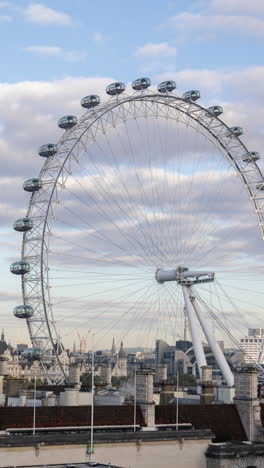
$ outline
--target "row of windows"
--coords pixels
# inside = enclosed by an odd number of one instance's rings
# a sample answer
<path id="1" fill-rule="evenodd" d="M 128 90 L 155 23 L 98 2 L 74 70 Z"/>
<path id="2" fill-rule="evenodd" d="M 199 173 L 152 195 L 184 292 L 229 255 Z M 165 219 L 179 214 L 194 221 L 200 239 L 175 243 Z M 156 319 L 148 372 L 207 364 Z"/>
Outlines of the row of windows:
<path id="1" fill-rule="evenodd" d="M 258 339 L 241 339 L 240 342 L 243 343 L 262 343 L 262 338 Z"/>

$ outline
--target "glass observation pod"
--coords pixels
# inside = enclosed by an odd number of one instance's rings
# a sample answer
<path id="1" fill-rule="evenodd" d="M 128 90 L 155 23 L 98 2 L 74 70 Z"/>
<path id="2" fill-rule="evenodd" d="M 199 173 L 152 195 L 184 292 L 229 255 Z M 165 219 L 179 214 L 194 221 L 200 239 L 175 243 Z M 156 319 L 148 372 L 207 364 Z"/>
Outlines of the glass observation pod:
<path id="1" fill-rule="evenodd" d="M 22 352 L 22 357 L 26 358 L 27 359 L 41 359 L 39 358 L 43 355 L 43 351 L 39 348 L 29 348 Z"/>
<path id="2" fill-rule="evenodd" d="M 258 152 L 256 152 L 252 151 L 254 152 L 249 152 L 244 155 L 243 160 L 245 162 L 250 162 L 254 161 L 254 162 L 260 159 L 260 153 Z"/>
<path id="3" fill-rule="evenodd" d="M 243 133 L 243 129 L 240 127 L 234 126 L 236 127 L 232 127 L 228 129 L 227 128 L 226 135 L 227 136 L 234 137 L 238 137 L 242 135 Z"/>
<path id="4" fill-rule="evenodd" d="M 33 223 L 31 219 L 27 217 L 23 218 L 22 218 L 15 221 L 13 225 L 14 230 L 18 231 L 19 232 L 26 232 L 32 229 L 33 225 Z"/>
<path id="5" fill-rule="evenodd" d="M 33 178 L 25 181 L 23 185 L 24 190 L 28 192 L 34 192 L 40 190 L 43 186 L 42 180 L 38 178 Z"/>
<path id="6" fill-rule="evenodd" d="M 106 91 L 107 94 L 113 96 L 113 95 L 117 95 L 123 93 L 125 90 L 125 84 L 121 82 L 116 82 L 107 86 Z"/>
<path id="7" fill-rule="evenodd" d="M 26 319 L 30 318 L 33 314 L 34 312 L 33 308 L 29 305 L 18 305 L 20 306 L 16 306 L 13 311 L 15 317 L 19 318 Z"/>
<path id="8" fill-rule="evenodd" d="M 264 191 L 264 182 L 262 182 L 256 185 L 257 190 L 259 190 Z"/>
<path id="9" fill-rule="evenodd" d="M 10 269 L 10 271 L 14 274 L 19 275 L 23 275 L 29 272 L 31 268 L 29 263 L 25 261 L 22 260 L 22 261 L 15 262 L 11 264 Z"/>
<path id="10" fill-rule="evenodd" d="M 49 143 L 42 145 L 39 149 L 38 154 L 43 157 L 49 157 L 55 155 L 57 152 L 57 146 L 58 145 Z"/>
<path id="11" fill-rule="evenodd" d="M 194 101 L 198 100 L 201 96 L 200 97 L 200 92 L 197 90 L 191 90 L 186 92 L 182 95 L 182 98 L 187 101 Z"/>
<path id="12" fill-rule="evenodd" d="M 223 108 L 220 106 L 212 106 L 207 108 L 207 111 L 217 117 L 223 113 Z"/>
<path id="13" fill-rule="evenodd" d="M 89 96 L 85 96 L 81 101 L 81 105 L 84 109 L 85 108 L 89 109 L 96 106 L 100 104 L 100 97 L 97 95 L 87 95 Z"/>
<path id="14" fill-rule="evenodd" d="M 163 93 L 172 92 L 175 88 L 176 90 L 176 83 L 177 82 L 169 80 L 171 81 L 165 81 L 159 84 L 158 87 L 158 92 Z"/>
<path id="15" fill-rule="evenodd" d="M 151 80 L 148 78 L 141 78 L 134 80 L 132 83 L 132 87 L 134 90 L 138 90 L 147 89 L 151 84 Z"/>
<path id="16" fill-rule="evenodd" d="M 72 115 L 67 115 L 69 116 L 64 116 L 58 120 L 58 126 L 63 129 L 68 129 L 74 127 L 77 123 L 77 117 Z"/>

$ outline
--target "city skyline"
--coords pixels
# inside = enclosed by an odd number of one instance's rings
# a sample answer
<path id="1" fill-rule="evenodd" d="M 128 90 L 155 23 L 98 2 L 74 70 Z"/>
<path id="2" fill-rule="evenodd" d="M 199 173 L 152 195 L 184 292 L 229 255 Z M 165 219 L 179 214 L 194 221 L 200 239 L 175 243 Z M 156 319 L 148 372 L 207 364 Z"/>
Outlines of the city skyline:
<path id="1" fill-rule="evenodd" d="M 104 2 L 105 18 L 98 14 L 95 6 L 89 6 L 89 13 L 94 19 L 94 31 L 89 30 L 89 44 L 87 44 L 87 30 L 80 14 L 81 8 L 88 15 L 87 4 L 83 1 L 78 11 L 62 2 L 57 2 L 56 7 L 50 2 L 31 4 L 25 0 L 18 9 L 12 2 L 0 2 L 1 33 L 6 37 L 11 37 L 6 46 L 9 58 L 1 78 L 0 95 L 2 106 L 0 151 L 2 162 L 3 203 L 1 236 L 2 254 L 4 262 L 1 268 L 2 283 L 1 292 L 3 326 L 9 329 L 13 341 L 18 333 L 24 341 L 29 339 L 26 328 L 13 317 L 12 308 L 21 303 L 20 281 L 7 273 L 11 262 L 20 258 L 20 239 L 18 234 L 12 231 L 12 223 L 27 212 L 28 195 L 22 191 L 22 183 L 26 179 L 37 174 L 43 164 L 37 153 L 38 146 L 48 141 L 57 141 L 60 134 L 55 122 L 61 115 L 69 113 L 81 114 L 79 100 L 88 93 L 100 94 L 105 100 L 105 87 L 116 79 L 123 80 L 129 89 L 131 81 L 141 75 L 150 75 L 154 86 L 164 79 L 175 79 L 180 93 L 190 88 L 200 89 L 204 105 L 218 104 L 224 107 L 224 121 L 229 125 L 242 125 L 245 133 L 243 139 L 249 149 L 261 152 L 262 132 L 260 123 L 263 115 L 261 103 L 264 68 L 261 63 L 260 39 L 264 33 L 263 6 L 257 1 L 249 10 L 245 2 L 219 2 L 215 0 L 201 3 L 185 2 L 169 2 L 161 15 L 162 2 L 155 2 L 155 8 L 149 9 L 148 1 L 141 12 L 145 27 L 138 22 L 136 36 L 133 27 L 137 20 L 137 14 L 132 6 L 123 11 L 122 28 L 130 21 L 129 33 L 124 41 L 121 28 L 117 33 L 113 22 L 106 21 L 107 13 L 114 19 L 115 8 L 122 12 L 122 4 L 117 2 L 114 6 Z M 260 265 L 263 258 L 261 251 L 262 245 L 254 216 L 247 217 L 250 211 L 239 206 L 240 198 L 234 198 L 232 188 L 227 190 L 223 206 L 228 214 L 237 209 L 236 220 L 240 217 L 243 221 L 236 231 L 237 239 L 226 247 L 232 252 L 245 249 L 248 256 L 248 264 L 254 266 L 257 258 Z M 244 293 L 244 300 L 254 304 L 253 314 L 262 308 L 262 297 L 252 292 Z M 23 44 L 19 43 L 16 30 L 23 34 Z M 251 87 L 248 94 L 248 83 L 255 83 Z M 252 326 L 260 326 L 256 319 Z M 249 290 L 255 291 L 251 282 Z M 173 331 L 170 340 L 175 339 Z"/>

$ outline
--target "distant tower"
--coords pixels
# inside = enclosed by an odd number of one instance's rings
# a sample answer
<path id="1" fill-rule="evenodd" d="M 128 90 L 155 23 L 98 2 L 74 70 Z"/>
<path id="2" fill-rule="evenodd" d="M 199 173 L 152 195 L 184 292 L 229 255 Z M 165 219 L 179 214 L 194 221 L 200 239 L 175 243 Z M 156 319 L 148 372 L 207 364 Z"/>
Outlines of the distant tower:
<path id="1" fill-rule="evenodd" d="M 73 353 L 76 353 L 76 345 L 74 340 L 73 351 Z"/>
<path id="2" fill-rule="evenodd" d="M 123 343 L 121 340 L 120 349 L 118 355 L 117 364 L 119 369 L 122 376 L 127 376 L 127 357 L 123 347 Z"/>
<path id="3" fill-rule="evenodd" d="M 4 330 L 2 329 L 1 337 L 1 341 L 5 341 Z"/>
<path id="4" fill-rule="evenodd" d="M 113 337 L 112 347 L 111 352 L 112 355 L 116 355 L 116 350 L 115 341 Z"/>

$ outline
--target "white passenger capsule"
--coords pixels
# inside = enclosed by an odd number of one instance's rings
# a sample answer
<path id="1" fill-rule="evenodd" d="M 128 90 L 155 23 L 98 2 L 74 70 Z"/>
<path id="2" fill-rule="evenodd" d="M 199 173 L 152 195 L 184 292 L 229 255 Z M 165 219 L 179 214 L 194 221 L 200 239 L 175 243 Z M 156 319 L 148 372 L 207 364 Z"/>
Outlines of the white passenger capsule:
<path id="1" fill-rule="evenodd" d="M 238 137 L 242 135 L 243 133 L 243 129 L 240 127 L 234 126 L 236 127 L 232 127 L 226 130 L 226 136 L 233 137 Z"/>
<path id="2" fill-rule="evenodd" d="M 21 356 L 25 358 L 25 359 L 32 360 L 39 360 L 43 354 L 43 351 L 39 348 L 35 348 L 31 347 L 33 348 L 28 348 L 24 351 L 22 352 Z"/>
<path id="3" fill-rule="evenodd" d="M 27 262 L 22 260 L 22 261 L 15 262 L 11 264 L 10 269 L 11 272 L 16 275 L 23 275 L 27 273 L 31 270 L 30 264 Z"/>
<path id="4" fill-rule="evenodd" d="M 113 96 L 113 95 L 117 95 L 123 93 L 125 90 L 125 84 L 122 82 L 115 82 L 107 86 L 106 91 L 107 94 Z"/>
<path id="5" fill-rule="evenodd" d="M 254 152 L 249 152 L 244 155 L 243 157 L 243 161 L 247 163 L 250 162 L 254 161 L 254 162 L 260 159 L 260 153 L 258 152 L 252 151 Z"/>
<path id="6" fill-rule="evenodd" d="M 147 78 L 143 77 L 145 78 L 140 78 L 133 81 L 132 83 L 132 87 L 134 90 L 138 90 L 147 89 L 151 84 L 151 80 L 148 78 Z"/>
<path id="7" fill-rule="evenodd" d="M 24 190 L 28 192 L 34 192 L 40 190 L 43 186 L 42 180 L 38 178 L 33 178 L 25 181 L 23 185 Z"/>
<path id="8" fill-rule="evenodd" d="M 217 117 L 223 113 L 223 108 L 220 106 L 210 106 L 212 107 L 208 107 L 207 110 L 210 114 L 212 114 Z"/>
<path id="9" fill-rule="evenodd" d="M 186 91 L 182 96 L 182 99 L 184 99 L 184 101 L 197 101 L 197 99 L 200 99 L 201 95 L 200 96 L 200 91 L 199 91 L 196 89 L 191 89 L 190 91 Z"/>
<path id="10" fill-rule="evenodd" d="M 92 108 L 100 104 L 100 97 L 97 95 L 89 95 L 82 98 L 81 102 L 81 106 L 88 109 Z"/>
<path id="11" fill-rule="evenodd" d="M 256 185 L 257 190 L 259 190 L 264 191 L 264 182 L 262 182 Z"/>
<path id="12" fill-rule="evenodd" d="M 58 121 L 58 126 L 63 129 L 68 129 L 74 127 L 77 123 L 77 117 L 72 115 L 66 115 L 68 116 L 61 117 Z"/>
<path id="13" fill-rule="evenodd" d="M 33 223 L 31 219 L 27 217 L 23 218 L 22 218 L 15 221 L 13 225 L 14 230 L 18 231 L 19 232 L 26 232 L 32 229 L 33 225 Z"/>
<path id="14" fill-rule="evenodd" d="M 20 306 L 16 306 L 13 311 L 15 317 L 19 318 L 26 319 L 30 318 L 33 314 L 34 312 L 33 308 L 29 305 L 18 305 Z"/>
<path id="15" fill-rule="evenodd" d="M 171 92 L 175 89 L 176 89 L 176 82 L 171 80 L 167 81 L 165 81 L 160 83 L 158 86 L 158 92 L 162 93 L 166 93 Z"/>
<path id="16" fill-rule="evenodd" d="M 43 157 L 48 157 L 52 156 L 57 153 L 57 146 L 58 145 L 49 143 L 42 145 L 39 149 L 38 154 Z"/>

